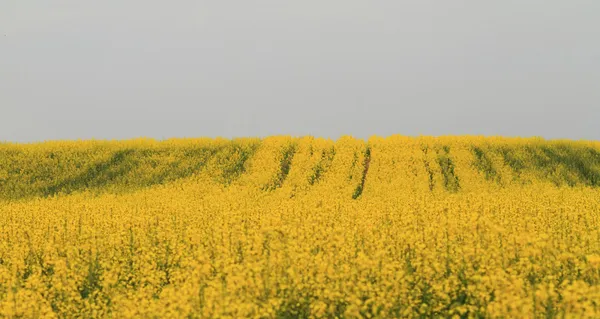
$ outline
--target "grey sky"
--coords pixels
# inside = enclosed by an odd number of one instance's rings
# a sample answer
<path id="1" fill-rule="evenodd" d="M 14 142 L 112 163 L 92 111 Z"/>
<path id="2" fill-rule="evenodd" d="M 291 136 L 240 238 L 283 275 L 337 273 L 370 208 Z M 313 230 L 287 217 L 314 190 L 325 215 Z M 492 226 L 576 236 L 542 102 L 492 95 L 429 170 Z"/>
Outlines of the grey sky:
<path id="1" fill-rule="evenodd" d="M 262 136 L 276 134 L 311 135 L 335 138 L 347 134 L 363 138 L 373 135 L 442 135 L 459 134 L 527 136 L 600 140 L 600 11 L 600 0 L 411 1 L 312 1 L 280 1 L 4 0 L 0 2 L 0 140 L 35 141 L 48 139 L 225 136 Z"/>

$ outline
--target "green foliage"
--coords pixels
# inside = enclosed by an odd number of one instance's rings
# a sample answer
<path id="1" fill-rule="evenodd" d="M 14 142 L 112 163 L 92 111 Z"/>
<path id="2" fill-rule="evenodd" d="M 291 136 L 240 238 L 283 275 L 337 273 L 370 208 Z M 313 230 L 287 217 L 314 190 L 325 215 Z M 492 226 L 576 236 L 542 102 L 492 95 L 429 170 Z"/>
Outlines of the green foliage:
<path id="1" fill-rule="evenodd" d="M 313 173 L 309 179 L 309 185 L 313 185 L 318 182 L 321 177 L 329 168 L 332 162 L 335 155 L 335 148 L 332 147 L 329 151 L 323 150 L 321 154 L 321 158 L 318 162 L 313 169 Z"/>
<path id="2" fill-rule="evenodd" d="M 484 150 L 480 147 L 474 147 L 471 149 L 475 157 L 474 165 L 480 172 L 484 174 L 486 180 L 490 181 L 499 180 L 499 176 L 493 166 L 492 162 L 484 152 Z"/>
<path id="3" fill-rule="evenodd" d="M 142 140 L 115 142 L 87 141 L 81 142 L 55 142 L 25 145 L 0 144 L 0 200 L 12 200 L 35 197 L 45 197 L 82 191 L 124 193 L 159 184 L 165 184 L 179 179 L 192 177 L 204 170 L 210 171 L 215 181 L 227 186 L 234 182 L 247 171 L 249 161 L 262 143 L 259 138 L 226 140 L 220 139 L 197 139 L 180 142 L 161 142 Z M 600 150 L 592 144 L 568 141 L 547 141 L 539 139 L 514 140 L 505 139 L 483 144 L 474 143 L 470 147 L 473 165 L 486 180 L 504 185 L 505 179 L 493 158 L 500 158 L 505 166 L 513 171 L 512 181 L 527 183 L 526 176 L 548 181 L 558 186 L 576 187 L 576 186 L 600 187 Z M 432 148 L 437 152 L 434 159 L 424 159 L 423 163 L 431 190 L 435 188 L 436 174 L 442 174 L 444 189 L 456 193 L 461 187 L 450 146 L 442 143 Z M 270 184 L 265 186 L 266 191 L 280 188 L 289 173 L 296 150 L 295 141 L 281 150 L 279 171 Z M 355 200 L 362 195 L 371 157 L 371 148 L 364 149 L 362 164 L 359 160 L 360 153 L 355 154 L 351 170 L 354 175 L 363 174 L 352 196 Z M 316 184 L 332 163 L 336 150 L 332 149 L 323 151 L 309 178 L 309 185 Z M 425 154 L 433 146 L 423 145 Z M 439 165 L 440 171 L 433 170 L 435 164 Z M 364 168 L 354 170 L 361 164 Z"/>
<path id="4" fill-rule="evenodd" d="M 285 147 L 282 151 L 280 162 L 280 169 L 274 181 L 268 185 L 264 186 L 265 190 L 273 190 L 278 188 L 282 186 L 290 171 L 293 158 L 296 152 L 296 144 L 291 143 Z"/>
<path id="5" fill-rule="evenodd" d="M 148 144 L 130 145 L 133 143 L 97 143 L 83 147 L 68 148 L 51 145 L 15 147 L 8 145 L 0 145 L 0 199 L 10 200 L 40 196 L 44 197 L 81 191 L 122 193 L 136 190 L 158 184 L 163 184 L 184 178 L 192 177 L 203 169 L 213 157 L 217 158 L 222 172 L 221 181 L 225 184 L 229 184 L 243 173 L 245 169 L 244 164 L 258 146 L 258 140 L 253 143 L 241 143 L 237 141 L 222 141 L 216 140 L 211 142 L 179 144 Z"/>
<path id="6" fill-rule="evenodd" d="M 540 177 L 553 182 L 558 186 L 564 185 L 571 186 L 582 185 L 595 187 L 600 186 L 600 152 L 596 149 L 591 147 L 564 142 L 551 142 L 537 145 L 530 145 L 524 149 L 530 159 L 528 168 L 532 170 Z"/>
<path id="7" fill-rule="evenodd" d="M 444 180 L 444 185 L 445 189 L 451 192 L 457 192 L 460 188 L 460 182 L 458 177 L 455 173 L 455 168 L 454 164 L 450 155 L 450 149 L 448 146 L 444 146 L 443 151 L 438 153 L 437 161 L 440 167 Z"/>
<path id="8" fill-rule="evenodd" d="M 370 164 L 371 158 L 371 148 L 367 146 L 367 147 L 364 154 L 363 171 L 360 184 L 358 185 L 353 194 L 352 198 L 355 199 L 359 198 L 361 196 L 364 189 L 367 176 Z"/>
<path id="9" fill-rule="evenodd" d="M 260 144 L 258 140 L 255 140 L 251 143 L 244 143 L 240 140 L 234 140 L 229 147 L 224 147 L 214 156 L 212 165 L 215 165 L 220 173 L 215 179 L 225 185 L 229 185 L 240 177 L 247 169 L 246 164 L 247 162 L 257 150 Z"/>

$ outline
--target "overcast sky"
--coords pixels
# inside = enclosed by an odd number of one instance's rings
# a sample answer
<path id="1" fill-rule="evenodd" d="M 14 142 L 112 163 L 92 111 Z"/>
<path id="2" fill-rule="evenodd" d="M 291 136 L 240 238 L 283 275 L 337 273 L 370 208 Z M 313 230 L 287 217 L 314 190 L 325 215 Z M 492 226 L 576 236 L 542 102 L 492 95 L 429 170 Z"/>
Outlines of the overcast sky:
<path id="1" fill-rule="evenodd" d="M 600 0 L 409 1 L 323 0 L 277 1 L 24 0 L 1 0 L 0 5 L 0 140 L 21 142 L 54 139 L 119 139 L 136 137 L 263 136 L 276 134 L 309 135 L 336 138 L 344 134 L 364 138 L 374 135 L 497 135 L 600 140 Z"/>

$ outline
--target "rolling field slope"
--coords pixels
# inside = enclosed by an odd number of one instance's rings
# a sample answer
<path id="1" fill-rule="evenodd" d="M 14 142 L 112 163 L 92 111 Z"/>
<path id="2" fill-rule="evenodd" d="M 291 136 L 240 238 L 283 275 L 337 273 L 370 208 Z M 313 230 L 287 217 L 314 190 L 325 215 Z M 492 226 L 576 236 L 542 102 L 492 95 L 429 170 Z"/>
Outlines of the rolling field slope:
<path id="1" fill-rule="evenodd" d="M 366 141 L 345 137 L 335 141 L 310 137 L 294 138 L 282 136 L 263 139 L 201 139 L 53 142 L 33 144 L 0 144 L 0 317 L 35 318 L 39 317 L 186 318 L 409 317 L 505 318 L 512 317 L 600 317 L 600 142 L 470 137 L 374 137 Z"/>

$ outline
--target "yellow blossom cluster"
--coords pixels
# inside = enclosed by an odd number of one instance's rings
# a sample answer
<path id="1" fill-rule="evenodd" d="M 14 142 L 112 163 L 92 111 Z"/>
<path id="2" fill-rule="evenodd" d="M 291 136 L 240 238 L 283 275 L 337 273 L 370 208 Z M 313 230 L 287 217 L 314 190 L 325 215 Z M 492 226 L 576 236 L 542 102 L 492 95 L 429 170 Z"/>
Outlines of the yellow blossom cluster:
<path id="1" fill-rule="evenodd" d="M 261 139 L 198 139 L 48 142 L 33 144 L 0 144 L 0 318 L 432 318 L 600 318 L 600 143 L 492 137 L 373 137 L 366 141 L 344 136 L 336 141 L 321 138 L 280 136 Z"/>

